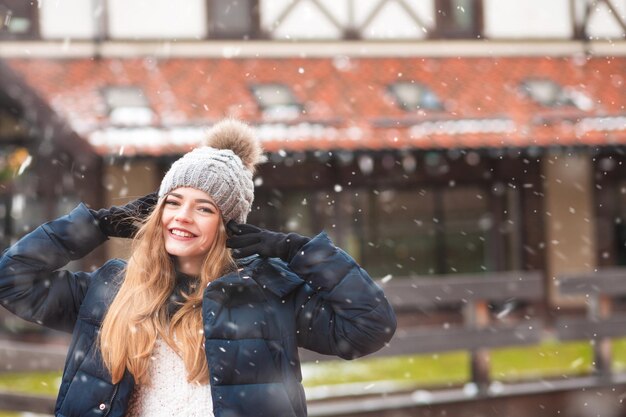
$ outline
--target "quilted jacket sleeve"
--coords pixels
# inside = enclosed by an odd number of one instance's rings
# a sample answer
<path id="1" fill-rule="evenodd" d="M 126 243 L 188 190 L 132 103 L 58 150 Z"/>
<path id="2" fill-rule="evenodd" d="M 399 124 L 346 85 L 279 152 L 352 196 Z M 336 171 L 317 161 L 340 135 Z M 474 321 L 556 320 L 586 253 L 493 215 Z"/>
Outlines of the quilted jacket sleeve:
<path id="1" fill-rule="evenodd" d="M 53 329 L 71 332 L 76 320 L 79 308 L 84 297 L 92 275 L 85 272 L 72 272 L 60 269 L 72 260 L 80 259 L 98 246 L 107 239 L 97 226 L 87 207 L 81 204 L 69 214 L 40 226 L 5 251 L 0 259 L 0 301 L 4 307 L 23 319 L 37 323 Z"/>
<path id="2" fill-rule="evenodd" d="M 289 268 L 307 282 L 299 288 L 296 301 L 298 341 L 299 346 L 324 354 L 337 355 L 345 359 L 351 359 L 371 353 L 380 349 L 390 340 L 396 330 L 396 317 L 382 290 L 358 264 L 346 253 L 332 244 L 326 234 L 322 233 L 305 245 L 289 264 Z"/>

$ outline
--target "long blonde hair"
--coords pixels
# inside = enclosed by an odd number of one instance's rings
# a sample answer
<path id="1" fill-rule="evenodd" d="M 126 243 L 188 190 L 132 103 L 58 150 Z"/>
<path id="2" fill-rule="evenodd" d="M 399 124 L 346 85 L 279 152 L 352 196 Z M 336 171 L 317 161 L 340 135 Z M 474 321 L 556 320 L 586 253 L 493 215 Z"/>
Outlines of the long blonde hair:
<path id="1" fill-rule="evenodd" d="M 207 384 L 209 374 L 203 344 L 203 326 L 201 310 L 203 291 L 209 282 L 217 278 L 235 265 L 230 253 L 225 244 L 227 236 L 224 224 L 220 222 L 217 235 L 203 263 L 197 285 L 189 294 L 184 295 L 184 303 L 170 319 L 167 312 L 168 301 L 174 288 L 176 279 L 174 262 L 165 249 L 161 218 L 164 198 L 159 203 L 137 232 L 125 273 L 125 278 L 107 312 L 102 324 L 99 343 L 104 363 L 111 375 L 113 383 L 120 382 L 126 369 L 131 373 L 137 383 L 148 383 L 148 367 L 157 336 L 162 338 L 182 357 L 187 373 L 187 381 Z"/>

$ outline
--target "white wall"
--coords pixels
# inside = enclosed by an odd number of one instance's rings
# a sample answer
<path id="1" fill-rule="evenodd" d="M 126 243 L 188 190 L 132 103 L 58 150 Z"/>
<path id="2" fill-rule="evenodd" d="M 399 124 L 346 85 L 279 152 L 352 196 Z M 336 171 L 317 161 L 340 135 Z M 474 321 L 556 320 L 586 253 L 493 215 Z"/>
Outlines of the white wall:
<path id="1" fill-rule="evenodd" d="M 570 38 L 572 34 L 572 25 L 569 0 L 526 0 L 522 1 L 516 0 L 484 0 L 484 26 L 485 36 L 491 38 Z"/>
<path id="2" fill-rule="evenodd" d="M 132 39 L 136 38 L 143 39 L 198 39 L 206 37 L 207 27 L 206 0 L 186 0 L 182 1 L 170 0 L 108 0 L 108 14 L 109 34 L 110 38 Z"/>
<path id="3" fill-rule="evenodd" d="M 88 39 L 93 38 L 96 36 L 98 16 L 103 10 L 97 8 L 98 0 L 40 0 L 40 29 L 42 38 L 47 39 L 63 39 L 67 38 L 76 39 Z"/>

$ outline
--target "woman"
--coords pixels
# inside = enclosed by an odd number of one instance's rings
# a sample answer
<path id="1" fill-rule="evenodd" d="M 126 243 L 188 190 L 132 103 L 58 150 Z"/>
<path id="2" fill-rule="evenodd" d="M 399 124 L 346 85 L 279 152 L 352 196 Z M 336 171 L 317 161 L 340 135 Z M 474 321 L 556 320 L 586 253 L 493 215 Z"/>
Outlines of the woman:
<path id="1" fill-rule="evenodd" d="M 0 298 L 4 306 L 21 317 L 52 328 L 73 332 L 55 411 L 58 417 L 90 416 L 306 416 L 306 408 L 297 347 L 350 359 L 376 351 L 389 341 L 395 330 L 395 317 L 383 293 L 350 256 L 333 245 L 324 233 L 311 239 L 292 233 L 286 235 L 244 224 L 253 200 L 253 172 L 262 152 L 249 127 L 231 119 L 216 125 L 209 134 L 207 146 L 195 149 L 175 162 L 162 180 L 157 201 L 151 195 L 123 207 L 94 211 L 80 205 L 68 215 L 43 225 L 10 247 L 0 259 Z M 110 237 L 131 237 L 135 230 L 126 218 L 131 211 L 140 211 L 146 216 L 136 234 L 128 262 L 114 258 L 93 272 L 71 272 L 60 269 L 70 261 L 81 258 Z"/>

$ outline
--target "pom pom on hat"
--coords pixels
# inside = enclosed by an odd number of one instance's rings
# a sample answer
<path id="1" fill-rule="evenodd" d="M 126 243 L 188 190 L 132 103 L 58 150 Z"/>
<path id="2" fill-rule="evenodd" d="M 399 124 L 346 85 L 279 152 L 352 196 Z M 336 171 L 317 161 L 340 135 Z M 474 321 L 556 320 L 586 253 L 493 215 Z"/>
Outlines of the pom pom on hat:
<path id="1" fill-rule="evenodd" d="M 170 169 L 163 178 L 159 191 L 160 198 L 176 188 L 183 187 L 195 188 L 206 192 L 214 201 L 220 210 L 225 221 L 234 220 L 240 223 L 244 223 L 251 208 L 254 196 L 253 174 L 256 166 L 262 159 L 262 149 L 251 128 L 239 121 L 232 119 L 227 119 L 218 123 L 211 128 L 205 142 L 207 146 L 197 148 L 186 154 L 172 164 Z"/>
<path id="2" fill-rule="evenodd" d="M 257 164 L 261 161 L 262 155 L 262 149 L 255 137 L 253 130 L 247 125 L 235 119 L 226 119 L 213 126 L 209 132 L 205 141 L 206 146 L 218 149 L 229 149 L 240 158 L 243 163 L 250 171 L 254 173 Z"/>

